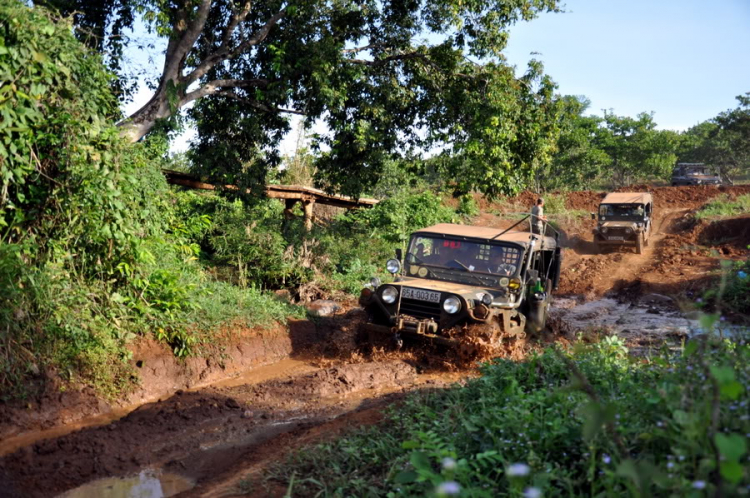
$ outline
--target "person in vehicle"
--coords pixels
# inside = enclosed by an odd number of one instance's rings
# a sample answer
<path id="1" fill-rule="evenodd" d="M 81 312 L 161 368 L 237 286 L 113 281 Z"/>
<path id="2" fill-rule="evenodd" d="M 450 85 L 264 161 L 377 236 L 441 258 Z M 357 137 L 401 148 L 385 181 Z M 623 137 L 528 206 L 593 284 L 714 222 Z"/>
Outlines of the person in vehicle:
<path id="1" fill-rule="evenodd" d="M 535 206 L 531 210 L 531 223 L 532 233 L 539 234 L 544 234 L 544 225 L 547 221 L 547 217 L 545 216 L 543 211 L 544 201 L 542 198 L 538 198 Z"/>

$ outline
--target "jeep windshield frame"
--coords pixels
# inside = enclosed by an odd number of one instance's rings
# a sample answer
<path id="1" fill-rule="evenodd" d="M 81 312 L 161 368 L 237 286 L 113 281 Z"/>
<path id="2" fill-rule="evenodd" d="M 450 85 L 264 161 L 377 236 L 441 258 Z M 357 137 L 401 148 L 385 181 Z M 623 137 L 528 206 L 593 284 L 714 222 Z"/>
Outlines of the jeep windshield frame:
<path id="1" fill-rule="evenodd" d="M 600 204 L 598 211 L 599 221 L 603 222 L 612 221 L 631 221 L 636 222 L 644 220 L 648 213 L 648 206 L 641 203 L 633 203 L 629 204 L 625 203 L 614 203 L 612 204 Z M 640 208 L 640 214 L 638 211 Z"/>
<path id="2" fill-rule="evenodd" d="M 419 278 L 457 282 L 474 285 L 498 287 L 500 279 L 517 277 L 523 272 L 527 247 L 512 242 L 460 237 L 448 237 L 438 234 L 418 233 L 412 235 L 408 248 L 404 264 L 405 276 Z"/>

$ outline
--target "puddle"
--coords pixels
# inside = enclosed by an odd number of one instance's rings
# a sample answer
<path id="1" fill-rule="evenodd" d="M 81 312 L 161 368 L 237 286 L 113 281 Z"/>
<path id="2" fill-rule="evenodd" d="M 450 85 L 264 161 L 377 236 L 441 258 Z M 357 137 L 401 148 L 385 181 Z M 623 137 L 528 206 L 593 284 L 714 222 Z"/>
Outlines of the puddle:
<path id="1" fill-rule="evenodd" d="M 57 498 L 167 498 L 195 487 L 195 482 L 183 476 L 167 473 L 152 469 L 145 469 L 137 475 L 125 478 L 112 477 L 93 481 L 57 496 Z"/>
<path id="2" fill-rule="evenodd" d="M 575 299 L 559 298 L 554 300 L 550 310 L 550 315 L 560 320 L 568 331 L 575 333 L 597 330 L 610 334 L 615 334 L 627 339 L 631 339 L 643 345 L 650 344 L 657 345 L 666 340 L 679 341 L 705 333 L 697 317 L 689 317 L 673 307 L 664 303 L 625 303 L 607 298 L 579 304 Z M 711 333 L 728 338 L 748 337 L 748 328 L 719 322 Z"/>

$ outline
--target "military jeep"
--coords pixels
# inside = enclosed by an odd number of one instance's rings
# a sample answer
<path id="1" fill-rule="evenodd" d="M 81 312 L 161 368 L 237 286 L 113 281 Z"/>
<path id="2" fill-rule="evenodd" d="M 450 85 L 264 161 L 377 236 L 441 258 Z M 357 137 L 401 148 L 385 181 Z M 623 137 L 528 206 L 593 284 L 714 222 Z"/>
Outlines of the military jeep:
<path id="1" fill-rule="evenodd" d="M 718 185 L 722 184 L 722 179 L 720 175 L 710 167 L 702 163 L 678 163 L 674 168 L 672 173 L 671 184 L 673 186 L 706 185 Z"/>
<path id="2" fill-rule="evenodd" d="M 609 193 L 600 203 L 598 213 L 591 213 L 592 219 L 599 221 L 594 229 L 594 241 L 600 253 L 605 247 L 618 246 L 633 246 L 637 254 L 642 254 L 643 250 L 649 243 L 651 233 L 653 201 L 650 193 Z"/>
<path id="3" fill-rule="evenodd" d="M 457 348 L 461 354 L 471 358 L 480 346 L 496 344 L 506 338 L 522 338 L 529 332 L 538 332 L 544 329 L 552 291 L 557 288 L 560 276 L 561 250 L 555 238 L 522 231 L 511 231 L 485 227 L 448 224 L 439 224 L 412 233 L 403 265 L 399 254 L 387 263 L 388 270 L 396 277 L 393 283 L 382 284 L 376 279 L 371 286 L 362 290 L 359 303 L 367 310 L 368 322 L 363 328 L 370 339 L 386 337 L 399 348 L 405 341 L 427 342 Z"/>

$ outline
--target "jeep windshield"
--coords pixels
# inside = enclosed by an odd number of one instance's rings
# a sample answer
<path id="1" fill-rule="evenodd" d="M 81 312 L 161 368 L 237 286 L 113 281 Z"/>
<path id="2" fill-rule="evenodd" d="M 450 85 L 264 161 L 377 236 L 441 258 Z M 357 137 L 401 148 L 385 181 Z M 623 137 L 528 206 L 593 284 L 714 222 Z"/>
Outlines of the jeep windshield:
<path id="1" fill-rule="evenodd" d="M 451 281 L 477 285 L 498 286 L 500 278 L 516 276 L 520 270 L 522 255 L 521 247 L 509 244 L 493 244 L 461 240 L 446 239 L 420 235 L 412 237 L 406 257 L 405 269 L 408 276 Z"/>
<path id="2" fill-rule="evenodd" d="M 643 204 L 602 204 L 599 208 L 599 216 L 602 221 L 633 221 L 642 220 L 645 213 Z"/>

